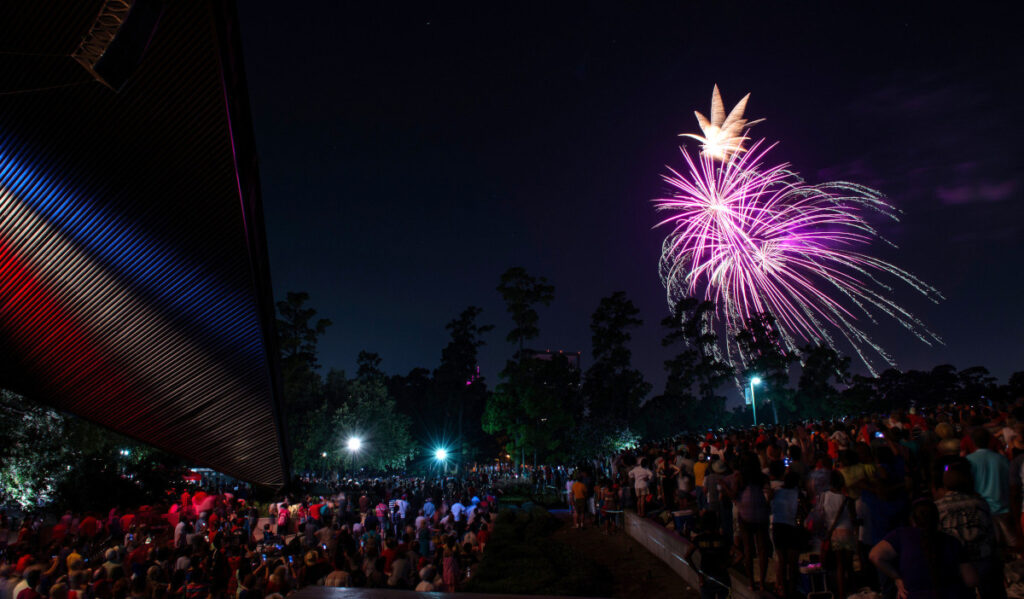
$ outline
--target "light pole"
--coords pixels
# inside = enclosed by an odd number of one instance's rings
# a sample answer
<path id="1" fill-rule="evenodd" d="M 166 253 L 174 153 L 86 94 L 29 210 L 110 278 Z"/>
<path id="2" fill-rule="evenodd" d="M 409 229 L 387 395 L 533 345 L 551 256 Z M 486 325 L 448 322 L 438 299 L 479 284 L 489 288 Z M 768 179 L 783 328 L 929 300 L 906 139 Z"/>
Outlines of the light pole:
<path id="1" fill-rule="evenodd" d="M 750 381 L 751 398 L 751 402 L 753 413 L 753 418 L 755 427 L 757 423 L 756 408 L 756 403 L 754 386 L 761 384 L 761 380 L 758 376 L 753 376 Z"/>

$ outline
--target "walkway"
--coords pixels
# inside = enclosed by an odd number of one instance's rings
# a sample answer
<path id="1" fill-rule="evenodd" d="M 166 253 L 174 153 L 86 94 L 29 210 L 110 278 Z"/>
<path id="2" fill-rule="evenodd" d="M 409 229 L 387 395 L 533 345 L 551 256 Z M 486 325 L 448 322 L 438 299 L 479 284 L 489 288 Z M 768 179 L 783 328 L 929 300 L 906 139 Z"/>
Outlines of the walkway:
<path id="1" fill-rule="evenodd" d="M 568 510 L 551 510 L 552 513 L 566 522 L 565 526 L 555 532 L 552 538 L 568 545 L 608 570 L 616 582 L 607 596 L 618 598 L 633 599 L 644 597 L 696 599 L 700 593 L 688 585 L 684 580 L 665 564 L 622 530 L 610 536 L 603 534 L 602 530 L 591 525 L 581 530 L 572 527 Z"/>

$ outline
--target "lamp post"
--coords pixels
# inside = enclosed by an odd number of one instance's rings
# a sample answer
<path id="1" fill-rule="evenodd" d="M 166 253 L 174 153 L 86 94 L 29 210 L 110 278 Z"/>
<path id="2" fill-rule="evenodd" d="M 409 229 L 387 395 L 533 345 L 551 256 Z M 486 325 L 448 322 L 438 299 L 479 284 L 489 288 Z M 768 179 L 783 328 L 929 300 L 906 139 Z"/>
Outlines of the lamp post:
<path id="1" fill-rule="evenodd" d="M 754 389 L 755 385 L 759 385 L 761 383 L 761 379 L 757 376 L 753 376 L 750 381 L 751 398 L 751 402 L 753 413 L 753 419 L 755 427 L 757 423 L 756 408 L 755 390 Z"/>

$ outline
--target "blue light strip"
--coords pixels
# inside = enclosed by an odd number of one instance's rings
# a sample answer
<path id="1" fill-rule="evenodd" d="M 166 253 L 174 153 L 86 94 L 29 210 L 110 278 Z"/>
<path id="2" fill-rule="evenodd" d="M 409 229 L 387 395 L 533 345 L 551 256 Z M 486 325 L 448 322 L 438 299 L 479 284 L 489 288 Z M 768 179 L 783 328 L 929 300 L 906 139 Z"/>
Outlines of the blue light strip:
<path id="1" fill-rule="evenodd" d="M 139 226 L 122 222 L 88 200 L 86 194 L 79 193 L 54 164 L 37 166 L 37 161 L 20 159 L 9 148 L 18 146 L 8 137 L 0 137 L 0 185 L 74 242 L 100 264 L 126 282 L 142 296 L 154 298 L 174 310 L 168 317 L 183 316 L 216 339 L 247 355 L 262 356 L 263 344 L 260 326 L 256 318 L 256 308 L 248 296 L 227 289 L 200 266 L 187 264 L 167 245 L 147 237 Z"/>

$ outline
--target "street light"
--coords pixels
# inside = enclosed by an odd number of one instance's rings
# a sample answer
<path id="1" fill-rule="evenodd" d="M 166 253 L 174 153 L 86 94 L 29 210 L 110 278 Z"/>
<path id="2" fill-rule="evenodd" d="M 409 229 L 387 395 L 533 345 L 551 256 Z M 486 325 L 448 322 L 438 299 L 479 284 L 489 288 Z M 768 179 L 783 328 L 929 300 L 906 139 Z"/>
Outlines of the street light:
<path id="1" fill-rule="evenodd" d="M 361 449 L 362 441 L 357 437 L 350 437 L 347 441 L 347 446 L 348 450 L 353 452 L 357 452 Z"/>
<path id="2" fill-rule="evenodd" d="M 322 452 L 321 455 L 322 458 L 327 458 L 327 452 Z"/>
<path id="3" fill-rule="evenodd" d="M 754 425 L 756 426 L 757 422 L 756 409 L 756 403 L 754 387 L 755 385 L 759 385 L 762 382 L 760 378 L 755 375 L 750 381 L 751 399 L 751 403 L 753 411 L 753 415 Z"/>
<path id="4" fill-rule="evenodd" d="M 447 450 L 443 448 L 440 448 L 435 451 L 435 458 L 439 461 L 443 462 L 447 460 L 448 454 Z"/>

